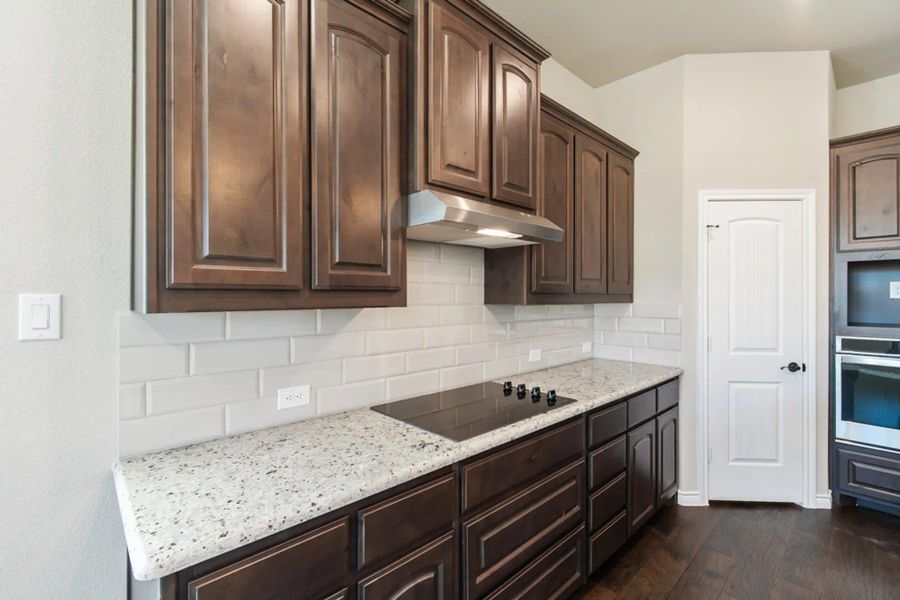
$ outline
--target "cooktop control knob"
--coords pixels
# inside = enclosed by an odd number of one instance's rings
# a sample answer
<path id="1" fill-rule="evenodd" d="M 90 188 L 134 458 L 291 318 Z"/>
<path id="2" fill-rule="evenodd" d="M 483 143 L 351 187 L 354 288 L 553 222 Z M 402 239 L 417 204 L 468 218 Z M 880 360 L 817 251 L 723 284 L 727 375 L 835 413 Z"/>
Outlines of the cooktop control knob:
<path id="1" fill-rule="evenodd" d="M 547 404 L 550 406 L 555 406 L 557 399 L 557 395 L 556 390 L 552 389 L 546 393 Z"/>
<path id="2" fill-rule="evenodd" d="M 505 383 L 504 381 L 502 388 L 504 395 L 510 395 L 512 392 L 512 382 L 510 381 L 506 381 Z"/>
<path id="3" fill-rule="evenodd" d="M 541 390 L 539 386 L 536 386 L 531 389 L 531 395 L 532 399 L 536 401 L 540 399 L 541 397 Z"/>
<path id="4" fill-rule="evenodd" d="M 521 399 L 525 398 L 526 394 L 526 385 L 524 384 L 518 384 L 516 389 L 517 395 L 518 398 Z"/>

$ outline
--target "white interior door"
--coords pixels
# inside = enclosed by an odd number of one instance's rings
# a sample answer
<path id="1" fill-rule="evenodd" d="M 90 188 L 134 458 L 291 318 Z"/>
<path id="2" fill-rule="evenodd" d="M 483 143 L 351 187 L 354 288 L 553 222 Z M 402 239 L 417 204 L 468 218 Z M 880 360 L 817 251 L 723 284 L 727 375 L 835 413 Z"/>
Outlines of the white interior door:
<path id="1" fill-rule="evenodd" d="M 792 372 L 784 367 L 793 362 L 803 365 L 804 303 L 803 258 L 804 236 L 801 201 L 712 201 L 708 207 L 708 315 L 708 375 L 709 499 L 716 500 L 803 502 L 803 369 Z"/>

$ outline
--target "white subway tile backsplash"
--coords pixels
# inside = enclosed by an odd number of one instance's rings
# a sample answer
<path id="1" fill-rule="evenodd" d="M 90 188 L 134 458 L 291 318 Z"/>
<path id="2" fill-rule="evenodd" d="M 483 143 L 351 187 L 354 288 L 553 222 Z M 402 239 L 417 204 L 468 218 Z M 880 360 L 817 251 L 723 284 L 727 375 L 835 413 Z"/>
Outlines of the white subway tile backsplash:
<path id="1" fill-rule="evenodd" d="M 457 347 L 456 352 L 456 361 L 457 365 L 480 363 L 496 359 L 496 344 L 492 343 L 477 344 Z"/>
<path id="2" fill-rule="evenodd" d="M 293 348 L 292 357 L 294 363 L 304 363 L 339 358 L 358 356 L 365 354 L 366 340 L 366 331 L 296 337 L 292 339 Z"/>
<path id="3" fill-rule="evenodd" d="M 124 383 L 176 377 L 186 375 L 188 371 L 188 346 L 180 343 L 175 345 L 159 345 L 121 349 L 119 353 L 119 382 Z"/>
<path id="4" fill-rule="evenodd" d="M 426 371 L 423 372 L 388 378 L 386 382 L 386 399 L 389 401 L 435 392 L 439 390 L 440 382 L 440 371 Z"/>
<path id="5" fill-rule="evenodd" d="M 407 248 L 407 258 L 408 262 L 428 261 L 432 261 L 436 262 L 440 260 L 441 250 L 441 245 L 411 240 L 409 240 Z"/>
<path id="6" fill-rule="evenodd" d="M 612 331 L 614 332 L 602 331 L 601 343 L 605 345 L 639 347 L 647 347 L 647 334 L 622 331 Z"/>
<path id="7" fill-rule="evenodd" d="M 455 352 L 453 347 L 439 348 L 408 352 L 406 355 L 407 359 L 407 371 L 411 373 L 421 371 L 437 369 L 455 365 Z"/>
<path id="8" fill-rule="evenodd" d="M 484 363 L 484 380 L 490 380 L 513 375 L 518 371 L 518 357 L 514 355 L 508 356 Z"/>
<path id="9" fill-rule="evenodd" d="M 664 329 L 664 323 L 663 319 L 649 318 L 620 317 L 617 321 L 617 328 L 621 331 L 643 332 L 658 333 L 662 333 Z"/>
<path id="10" fill-rule="evenodd" d="M 228 404 L 225 408 L 226 429 L 224 434 L 231 435 L 253 430 L 281 425 L 300 420 L 307 419 L 316 415 L 316 403 L 315 396 L 308 405 L 294 408 L 278 410 L 276 398 L 272 397 Z"/>
<path id="11" fill-rule="evenodd" d="M 635 348 L 633 351 L 633 361 L 654 364 L 669 366 L 680 366 L 681 359 L 680 352 L 668 350 L 663 350 L 644 348 Z"/>
<path id="12" fill-rule="evenodd" d="M 381 354 L 420 349 L 424 347 L 424 330 L 418 329 L 371 331 L 366 333 L 366 354 Z"/>
<path id="13" fill-rule="evenodd" d="M 286 338 L 276 339 L 263 339 L 194 344 L 191 347 L 191 374 L 205 374 L 229 372 L 248 369 L 286 365 L 290 363 L 290 339 Z"/>
<path id="14" fill-rule="evenodd" d="M 679 335 L 681 332 L 681 319 L 664 319 L 664 331 L 666 334 Z"/>
<path id="15" fill-rule="evenodd" d="M 426 283 L 420 284 L 408 283 L 407 288 L 407 301 L 410 306 L 438 306 L 452 303 L 455 296 L 455 286 L 451 284 L 430 284 Z"/>
<path id="16" fill-rule="evenodd" d="M 470 305 L 450 305 L 450 306 L 440 306 L 440 321 L 441 325 L 467 324 L 474 324 L 483 322 L 483 311 L 482 306 Z"/>
<path id="17" fill-rule="evenodd" d="M 352 384 L 325 388 L 316 391 L 317 405 L 317 415 L 325 415 L 365 407 L 385 402 L 386 380 L 380 379 Z"/>
<path id="18" fill-rule="evenodd" d="M 285 367 L 266 368 L 260 371 L 260 396 L 265 397 L 270 396 L 275 397 L 278 389 L 302 385 L 310 385 L 313 389 L 337 385 L 342 382 L 342 364 L 340 360 L 328 360 L 330 361 L 304 363 Z"/>
<path id="19" fill-rule="evenodd" d="M 490 322 L 471 326 L 471 341 L 475 343 L 493 341 L 499 341 L 508 339 L 508 327 L 507 323 Z"/>
<path id="20" fill-rule="evenodd" d="M 680 351 L 681 345 L 681 337 L 678 335 L 665 335 L 649 334 L 647 346 L 654 349 L 659 349 Z"/>
<path id="21" fill-rule="evenodd" d="M 430 283 L 440 283 L 469 284 L 470 280 L 470 273 L 468 265 L 464 264 L 443 264 L 436 268 L 430 268 L 426 267 L 425 276 L 425 282 Z"/>
<path id="22" fill-rule="evenodd" d="M 119 347 L 172 344 L 221 340 L 225 339 L 225 313 L 161 314 L 145 315 L 129 311 L 120 311 L 119 316 Z"/>
<path id="23" fill-rule="evenodd" d="M 386 323 L 386 314 L 385 309 L 373 308 L 365 309 L 334 309 L 318 311 L 318 333 L 336 333 L 341 332 L 383 329 Z"/>
<path id="24" fill-rule="evenodd" d="M 595 356 L 600 358 L 623 361 L 632 361 L 633 357 L 632 348 L 602 344 L 598 344 L 595 349 Z"/>
<path id="25" fill-rule="evenodd" d="M 218 405 L 259 397 L 259 371 L 254 370 L 210 375 L 202 375 L 147 382 L 147 414 L 157 414 L 182 411 L 207 406 Z"/>
<path id="26" fill-rule="evenodd" d="M 478 305 L 480 309 L 484 302 L 484 285 L 477 285 L 467 284 L 465 285 L 455 285 L 455 303 L 461 305 Z"/>
<path id="27" fill-rule="evenodd" d="M 660 303 L 636 303 L 633 305 L 632 316 L 637 317 L 662 318 L 680 318 L 680 306 Z"/>
<path id="28" fill-rule="evenodd" d="M 225 432 L 224 406 L 217 406 L 194 410 L 189 410 L 119 422 L 119 452 L 121 456 L 130 456 L 204 441 L 223 436 Z"/>
<path id="29" fill-rule="evenodd" d="M 377 355 L 346 359 L 343 362 L 343 383 L 349 383 L 372 379 L 384 378 L 405 373 L 406 357 L 402 352 L 397 354 Z"/>
<path id="30" fill-rule="evenodd" d="M 304 335 L 316 333 L 317 323 L 317 314 L 316 310 L 296 311 L 259 311 L 233 312 L 227 313 L 227 339 L 252 339 Z"/>
<path id="31" fill-rule="evenodd" d="M 632 304 L 627 304 L 612 303 L 608 304 L 594 304 L 594 313 L 595 317 L 617 317 L 632 316 Z"/>
<path id="32" fill-rule="evenodd" d="M 480 248 L 463 246 L 449 245 L 439 245 L 441 261 L 449 263 L 461 263 L 470 267 L 473 263 L 483 264 L 483 260 L 484 250 Z"/>
<path id="33" fill-rule="evenodd" d="M 146 415 L 145 398 L 146 383 L 134 383 L 128 384 L 120 385 L 118 391 L 119 420 L 129 420 L 142 417 Z"/>
<path id="34" fill-rule="evenodd" d="M 471 339 L 471 327 L 464 325 L 451 325 L 453 326 L 432 327 L 425 330 L 425 344 L 426 348 L 430 348 L 470 343 Z"/>
<path id="35" fill-rule="evenodd" d="M 408 306 L 410 307 L 392 308 L 385 309 L 386 317 L 386 325 L 389 329 L 418 327 L 420 328 L 437 325 L 439 324 L 440 316 L 439 310 L 431 306 Z"/>
<path id="36" fill-rule="evenodd" d="M 483 367 L 481 363 L 448 368 L 440 370 L 440 389 L 447 389 L 481 382 L 483 379 Z"/>
<path id="37" fill-rule="evenodd" d="M 596 330 L 614 331 L 617 329 L 616 318 L 614 317 L 598 317 L 600 316 L 594 318 L 594 326 Z"/>

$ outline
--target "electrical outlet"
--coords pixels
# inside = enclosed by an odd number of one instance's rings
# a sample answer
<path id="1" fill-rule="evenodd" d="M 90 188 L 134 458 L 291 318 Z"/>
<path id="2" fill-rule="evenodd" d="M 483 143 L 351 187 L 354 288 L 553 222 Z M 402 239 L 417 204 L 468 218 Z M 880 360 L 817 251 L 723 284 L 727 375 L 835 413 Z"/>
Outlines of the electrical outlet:
<path id="1" fill-rule="evenodd" d="M 890 295 L 890 299 L 896 300 L 900 300 L 900 281 L 892 281 L 889 286 L 890 290 L 889 297 Z"/>
<path id="2" fill-rule="evenodd" d="M 533 349 L 529 351 L 528 358 L 528 362 L 537 362 L 541 360 L 541 349 Z"/>
<path id="3" fill-rule="evenodd" d="M 592 342 L 588 341 L 589 342 L 583 342 L 582 345 L 582 353 L 590 353 L 592 349 Z"/>
<path id="4" fill-rule="evenodd" d="M 299 407 L 308 405 L 310 401 L 310 385 L 302 385 L 293 387 L 278 389 L 277 394 L 277 408 L 280 410 Z"/>

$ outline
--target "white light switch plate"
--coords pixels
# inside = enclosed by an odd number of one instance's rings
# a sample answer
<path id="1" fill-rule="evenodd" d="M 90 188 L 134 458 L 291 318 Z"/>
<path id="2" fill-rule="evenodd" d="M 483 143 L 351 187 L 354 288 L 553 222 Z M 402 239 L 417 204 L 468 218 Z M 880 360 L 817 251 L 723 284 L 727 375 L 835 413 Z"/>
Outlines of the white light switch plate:
<path id="1" fill-rule="evenodd" d="M 900 299 L 900 281 L 891 281 L 890 284 L 890 299 L 896 299 L 894 300 Z"/>
<path id="2" fill-rule="evenodd" d="M 529 351 L 528 360 L 530 362 L 537 362 L 541 360 L 541 349 L 533 349 Z"/>
<path id="3" fill-rule="evenodd" d="M 19 294 L 18 339 L 22 341 L 49 340 L 57 340 L 61 338 L 61 294 Z"/>
<path id="4" fill-rule="evenodd" d="M 592 349 L 592 342 L 588 341 L 589 342 L 583 342 L 582 345 L 582 353 L 590 353 Z"/>
<path id="5" fill-rule="evenodd" d="M 310 403 L 310 385 L 302 385 L 293 387 L 278 389 L 277 394 L 277 408 L 280 410 L 305 406 Z"/>

